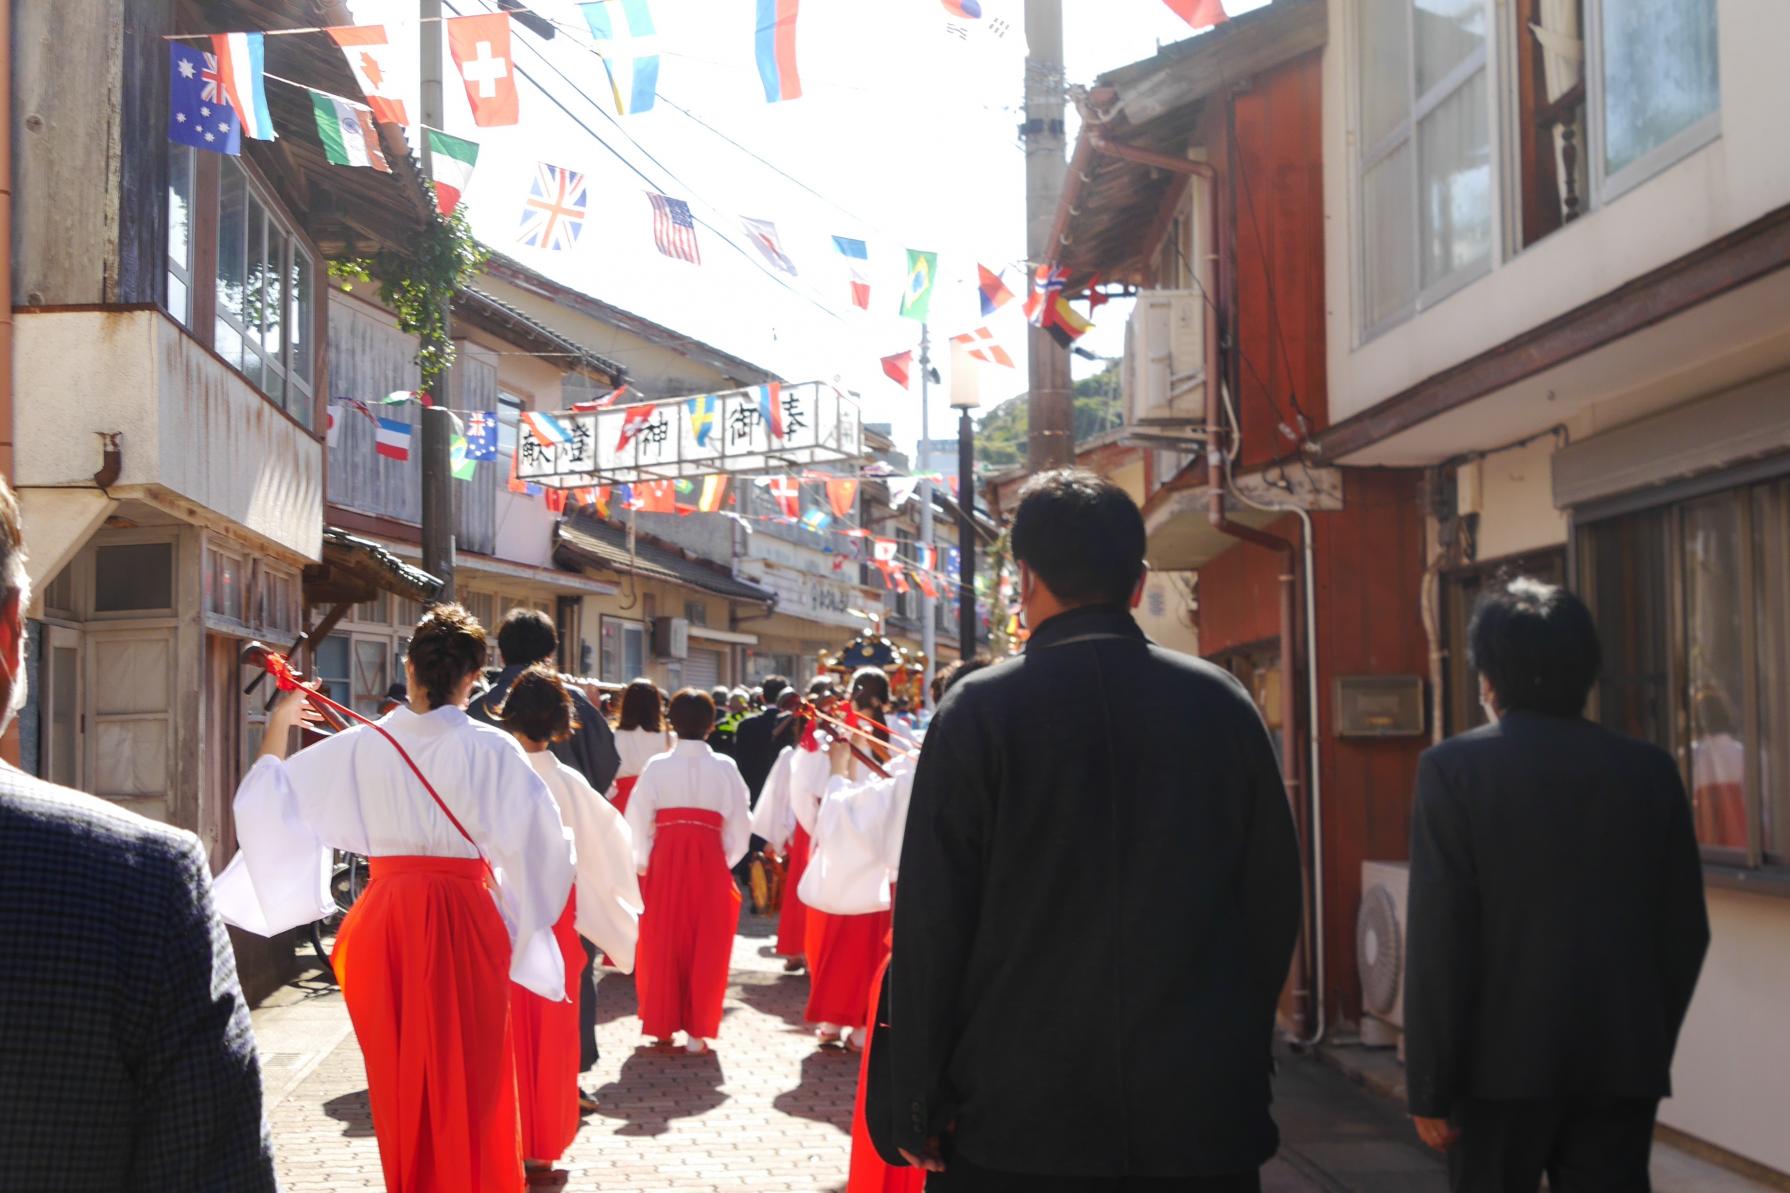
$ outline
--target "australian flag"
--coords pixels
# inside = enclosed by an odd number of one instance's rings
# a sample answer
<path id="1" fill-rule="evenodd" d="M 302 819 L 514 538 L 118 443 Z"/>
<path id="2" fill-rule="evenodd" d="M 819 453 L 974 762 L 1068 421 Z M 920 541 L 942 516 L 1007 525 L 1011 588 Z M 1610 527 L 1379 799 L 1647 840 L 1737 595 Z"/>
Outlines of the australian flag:
<path id="1" fill-rule="evenodd" d="M 169 43 L 171 56 L 169 134 L 170 141 L 204 150 L 233 155 L 240 155 L 241 125 L 223 84 L 216 55 L 174 40 Z"/>
<path id="2" fill-rule="evenodd" d="M 480 411 L 468 412 L 465 428 L 465 437 L 467 442 L 466 459 L 473 461 L 492 461 L 497 458 L 499 443 L 499 420 L 495 413 Z"/>

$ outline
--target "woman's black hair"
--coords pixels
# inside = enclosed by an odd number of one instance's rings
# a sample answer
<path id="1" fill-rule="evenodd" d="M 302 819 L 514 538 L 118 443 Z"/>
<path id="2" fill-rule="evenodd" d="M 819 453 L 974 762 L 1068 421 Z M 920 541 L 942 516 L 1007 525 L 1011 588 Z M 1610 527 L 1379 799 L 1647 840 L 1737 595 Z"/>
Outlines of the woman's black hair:
<path id="1" fill-rule="evenodd" d="M 456 602 L 432 606 L 417 623 L 409 645 L 407 657 L 430 710 L 451 704 L 462 683 L 483 668 L 487 660 L 488 648 L 485 631 L 473 615 Z"/>
<path id="2" fill-rule="evenodd" d="M 504 728 L 537 742 L 554 743 L 566 740 L 577 726 L 572 698 L 556 670 L 546 662 L 539 662 L 526 668 L 518 675 L 499 705 L 492 709 Z"/>
<path id="3" fill-rule="evenodd" d="M 711 733 L 715 719 L 716 711 L 714 700 L 707 692 L 694 688 L 685 688 L 676 693 L 671 699 L 668 713 L 672 727 L 681 741 L 702 741 Z"/>
<path id="4" fill-rule="evenodd" d="M 662 732 L 664 728 L 664 696 L 660 689 L 650 679 L 638 678 L 629 683 L 621 695 L 618 728 L 623 730 L 640 729 L 655 732 Z"/>

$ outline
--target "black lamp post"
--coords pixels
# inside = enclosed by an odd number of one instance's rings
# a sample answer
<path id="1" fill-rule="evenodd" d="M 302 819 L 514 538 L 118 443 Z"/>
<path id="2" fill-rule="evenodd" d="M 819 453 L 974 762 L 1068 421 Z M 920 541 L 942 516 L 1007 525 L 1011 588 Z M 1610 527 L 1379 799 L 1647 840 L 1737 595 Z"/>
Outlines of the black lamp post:
<path id="1" fill-rule="evenodd" d="M 970 412 L 980 404 L 972 387 L 966 391 L 954 386 L 951 405 L 960 411 L 958 453 L 959 542 L 960 656 L 966 659 L 976 654 L 980 627 L 975 588 L 975 566 L 976 534 L 973 518 L 975 497 L 973 425 Z"/>

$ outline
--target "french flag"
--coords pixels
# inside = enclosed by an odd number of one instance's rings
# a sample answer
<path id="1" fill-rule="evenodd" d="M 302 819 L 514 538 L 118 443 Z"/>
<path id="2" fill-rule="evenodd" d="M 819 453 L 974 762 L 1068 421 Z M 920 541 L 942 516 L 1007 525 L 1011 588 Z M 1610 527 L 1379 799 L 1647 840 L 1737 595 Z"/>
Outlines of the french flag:
<path id="1" fill-rule="evenodd" d="M 571 431 L 561 422 L 551 414 L 531 411 L 522 413 L 520 419 L 530 430 L 536 439 L 543 445 L 557 447 L 570 443 L 572 439 Z"/>
<path id="2" fill-rule="evenodd" d="M 376 440 L 377 455 L 402 462 L 409 460 L 413 426 L 409 423 L 381 417 L 377 419 Z"/>
<path id="3" fill-rule="evenodd" d="M 276 135 L 265 95 L 264 46 L 263 34 L 258 32 L 213 33 L 212 39 L 222 86 L 226 97 L 239 119 L 242 135 L 261 140 L 274 140 Z"/>

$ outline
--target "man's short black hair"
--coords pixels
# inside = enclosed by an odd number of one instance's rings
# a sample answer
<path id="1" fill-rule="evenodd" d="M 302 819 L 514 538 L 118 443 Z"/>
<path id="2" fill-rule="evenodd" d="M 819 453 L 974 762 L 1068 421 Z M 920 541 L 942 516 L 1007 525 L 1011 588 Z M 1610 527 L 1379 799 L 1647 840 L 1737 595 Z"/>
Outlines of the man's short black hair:
<path id="1" fill-rule="evenodd" d="M 498 646 L 506 666 L 527 666 L 553 656 L 558 647 L 558 637 L 553 621 L 544 613 L 538 610 L 518 607 L 511 610 L 506 616 L 497 634 Z"/>
<path id="2" fill-rule="evenodd" d="M 1591 612 L 1579 598 L 1565 588 L 1528 577 L 1519 577 L 1497 585 L 1478 600 L 1469 630 L 1470 659 L 1475 669 L 1489 681 L 1500 712 L 1529 711 L 1569 718 L 1581 714 L 1601 666 L 1601 648 Z"/>
<path id="3" fill-rule="evenodd" d="M 1011 531 L 1012 553 L 1065 605 L 1128 604 L 1143 570 L 1146 532 L 1140 510 L 1124 490 L 1090 471 L 1065 469 L 1038 474 L 1023 487 Z"/>
<path id="4" fill-rule="evenodd" d="M 781 694 L 789 687 L 788 679 L 779 675 L 771 675 L 764 679 L 761 686 L 764 705 L 775 707 Z"/>

